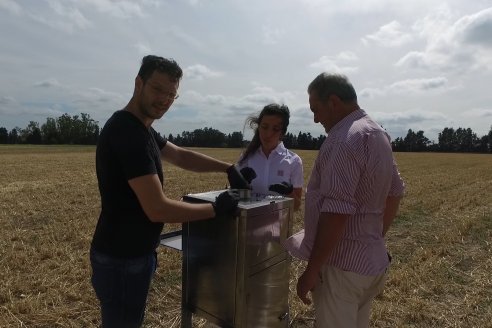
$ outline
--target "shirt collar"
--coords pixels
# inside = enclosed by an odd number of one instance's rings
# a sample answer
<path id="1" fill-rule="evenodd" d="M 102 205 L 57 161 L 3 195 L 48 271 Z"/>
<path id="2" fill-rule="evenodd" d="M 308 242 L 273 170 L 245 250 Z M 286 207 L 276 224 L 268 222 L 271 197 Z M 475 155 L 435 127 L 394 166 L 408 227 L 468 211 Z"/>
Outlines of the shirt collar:
<path id="1" fill-rule="evenodd" d="M 280 155 L 285 154 L 286 150 L 287 150 L 284 145 L 282 141 L 280 141 L 280 142 L 277 146 L 273 151 L 274 152 L 275 152 Z"/>
<path id="2" fill-rule="evenodd" d="M 280 142 L 275 149 L 273 149 L 271 153 L 275 153 L 281 155 L 282 155 L 286 154 L 287 150 L 282 141 L 280 141 Z M 258 146 L 257 152 L 261 152 L 262 154 L 261 144 L 259 148 Z"/>
<path id="3" fill-rule="evenodd" d="M 336 124 L 335 124 L 329 132 L 329 133 L 333 133 L 341 129 L 351 123 L 367 115 L 367 113 L 362 109 L 357 109 L 352 112 L 348 115 L 346 116 Z"/>

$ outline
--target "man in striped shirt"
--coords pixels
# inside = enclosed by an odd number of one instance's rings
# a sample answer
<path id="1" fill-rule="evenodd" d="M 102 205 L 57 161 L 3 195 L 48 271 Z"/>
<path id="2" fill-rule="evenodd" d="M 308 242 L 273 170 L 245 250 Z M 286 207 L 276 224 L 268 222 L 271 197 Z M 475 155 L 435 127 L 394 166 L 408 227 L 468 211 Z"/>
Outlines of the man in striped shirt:
<path id="1" fill-rule="evenodd" d="M 389 135 L 359 107 L 355 90 L 346 76 L 322 73 L 313 80 L 308 88 L 310 108 L 314 115 L 314 122 L 322 124 L 328 134 L 314 163 L 305 196 L 305 229 L 286 240 L 286 246 L 292 255 L 308 261 L 305 271 L 298 279 L 297 294 L 305 304 L 311 304 L 307 294 L 311 290 L 316 314 L 316 327 L 351 327 L 368 327 L 372 300 L 382 291 L 389 262 L 384 240 L 384 236 L 397 213 L 400 200 L 404 193 L 404 185 L 394 160 Z"/>

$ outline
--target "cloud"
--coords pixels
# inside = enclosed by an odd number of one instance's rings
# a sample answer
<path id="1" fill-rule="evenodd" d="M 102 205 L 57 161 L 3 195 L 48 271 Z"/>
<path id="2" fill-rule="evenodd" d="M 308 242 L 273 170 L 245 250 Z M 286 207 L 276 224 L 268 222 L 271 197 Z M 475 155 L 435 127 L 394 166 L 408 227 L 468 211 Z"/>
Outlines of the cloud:
<path id="1" fill-rule="evenodd" d="M 465 16 L 458 21 L 455 25 L 456 35 L 460 35 L 464 43 L 486 48 L 492 47 L 492 8 L 488 8 L 473 15 Z"/>
<path id="2" fill-rule="evenodd" d="M 203 80 L 222 76 L 224 74 L 223 73 L 215 71 L 214 71 L 210 69 L 204 65 L 198 64 L 187 67 L 187 68 L 184 69 L 184 75 L 185 73 L 187 79 L 198 80 Z"/>
<path id="3" fill-rule="evenodd" d="M 146 55 L 152 53 L 152 48 L 147 45 L 140 43 L 138 43 L 133 46 L 137 49 L 137 50 L 139 54 L 144 55 Z"/>
<path id="4" fill-rule="evenodd" d="M 353 62 L 358 61 L 358 57 L 355 53 L 348 51 L 344 51 L 335 56 L 323 56 L 319 58 L 316 62 L 310 64 L 309 67 L 319 69 L 326 71 L 337 73 L 349 73 L 356 72 L 359 68 L 356 66 L 348 66 Z"/>
<path id="5" fill-rule="evenodd" d="M 29 115 L 31 120 L 41 119 L 38 123 L 42 124 L 47 117 L 56 116 L 60 116 L 65 112 L 61 110 L 57 110 L 53 104 L 35 103 L 22 104 L 18 100 L 13 97 L 7 96 L 0 96 L 0 114 L 7 115 L 13 117 L 18 116 Z M 31 116 L 37 116 L 35 118 Z"/>
<path id="6" fill-rule="evenodd" d="M 371 43 L 375 43 L 384 47 L 397 47 L 410 42 L 413 38 L 411 34 L 402 32 L 401 29 L 401 24 L 397 21 L 393 21 L 389 23 L 380 27 L 378 31 L 372 34 L 366 36 L 361 39 L 364 44 L 368 45 Z"/>
<path id="7" fill-rule="evenodd" d="M 22 8 L 19 4 L 12 0 L 0 0 L 0 9 L 4 9 L 8 11 L 13 14 L 20 15 L 22 12 Z"/>
<path id="8" fill-rule="evenodd" d="M 117 93 L 104 90 L 100 88 L 89 88 L 88 91 L 87 96 L 91 98 L 93 99 L 91 100 L 101 103 L 107 103 L 112 102 L 116 99 L 123 99 L 123 96 Z"/>
<path id="9" fill-rule="evenodd" d="M 188 0 L 189 4 L 192 6 L 196 6 L 200 5 L 204 2 L 206 1 L 202 0 Z"/>
<path id="10" fill-rule="evenodd" d="M 467 117 L 482 118 L 487 119 L 492 118 L 492 109 L 476 108 L 461 113 L 461 116 Z M 492 126 L 492 121 L 491 124 Z"/>
<path id="11" fill-rule="evenodd" d="M 278 43 L 280 39 L 284 36 L 285 32 L 285 31 L 279 28 L 272 27 L 268 26 L 264 26 L 262 27 L 263 37 L 263 43 L 269 45 L 273 45 Z"/>
<path id="12" fill-rule="evenodd" d="M 15 104 L 16 102 L 16 101 L 13 97 L 5 96 L 1 96 L 0 99 L 0 105 L 6 105 Z"/>
<path id="13" fill-rule="evenodd" d="M 121 19 L 128 19 L 134 17 L 144 17 L 144 7 L 157 7 L 161 4 L 154 0 L 146 0 L 132 1 L 120 0 L 116 1 L 110 0 L 86 0 L 74 1 L 46 0 L 51 11 L 47 11 L 43 6 L 40 10 L 32 10 L 27 14 L 33 21 L 70 34 L 77 30 L 84 30 L 94 27 L 95 23 L 86 17 L 93 17 L 91 10 L 105 15 L 105 17 L 113 17 Z M 20 13 L 21 7 L 8 0 L 0 0 L 0 8 L 3 7 L 15 13 Z"/>
<path id="14" fill-rule="evenodd" d="M 187 44 L 193 48 L 199 48 L 202 46 L 202 42 L 197 39 L 190 34 L 187 33 L 182 30 L 181 27 L 177 26 L 172 26 L 164 30 L 164 34 L 165 33 L 176 40 L 181 43 Z"/>
<path id="15" fill-rule="evenodd" d="M 449 12 L 443 9 L 435 14 L 418 21 L 414 24 L 414 28 L 427 42 L 425 50 L 421 51 L 412 51 L 400 58 L 395 65 L 398 67 L 406 67 L 414 69 L 434 69 L 455 71 L 459 72 L 464 71 L 475 70 L 483 68 L 492 68 L 492 41 L 490 35 L 492 35 L 492 8 L 488 8 L 471 15 L 464 16 L 452 23 Z"/>
<path id="16" fill-rule="evenodd" d="M 435 140 L 438 134 L 444 127 L 453 125 L 453 121 L 450 120 L 448 116 L 443 113 L 427 110 L 417 110 L 387 113 L 383 112 L 373 112 L 369 114 L 388 131 L 393 140 L 398 137 L 405 137 L 409 129 L 411 129 L 415 132 L 422 130 L 425 136 L 431 140 Z"/>
<path id="17" fill-rule="evenodd" d="M 359 94 L 363 97 L 371 98 L 388 94 L 405 94 L 412 93 L 412 94 L 429 91 L 436 90 L 440 91 L 445 90 L 448 83 L 448 79 L 444 77 L 433 77 L 435 78 L 417 79 L 409 79 L 396 82 L 381 88 L 366 88 L 362 90 Z"/>
<path id="18" fill-rule="evenodd" d="M 370 114 L 380 122 L 384 122 L 388 124 L 405 125 L 421 123 L 427 121 L 441 121 L 446 120 L 446 115 L 440 112 L 436 112 L 419 110 L 412 110 L 414 111 L 396 112 L 387 113 L 385 112 L 375 112 Z"/>
<path id="19" fill-rule="evenodd" d="M 182 108 L 200 108 L 201 110 L 193 114 L 193 118 L 200 121 L 211 122 L 218 126 L 232 127 L 237 125 L 237 117 L 245 118 L 250 115 L 258 112 L 266 105 L 270 103 L 287 103 L 295 97 L 292 93 L 287 91 L 281 92 L 267 86 L 255 84 L 249 94 L 241 96 L 205 95 L 199 92 L 191 90 L 184 93 L 179 99 L 178 106 Z"/>
<path id="20" fill-rule="evenodd" d="M 52 0 L 48 0 L 51 10 L 58 16 L 49 15 L 49 17 L 43 12 L 39 11 L 34 13 L 32 12 L 28 14 L 30 18 L 39 23 L 70 34 L 71 33 L 78 29 L 83 30 L 92 27 L 92 22 L 87 19 L 80 11 L 79 9 L 61 2 Z"/>
<path id="21" fill-rule="evenodd" d="M 51 78 L 49 79 L 34 83 L 34 86 L 37 87 L 47 88 L 60 87 L 61 85 L 55 78 Z"/>
<path id="22" fill-rule="evenodd" d="M 432 90 L 441 89 L 446 86 L 448 82 L 447 78 L 443 77 L 434 77 L 436 78 L 418 79 L 409 79 L 393 83 L 389 86 L 389 90 L 396 92 L 404 93 L 409 92 L 416 92 Z"/>
<path id="23" fill-rule="evenodd" d="M 185 99 L 185 102 L 188 103 L 209 104 L 207 105 L 222 105 L 227 103 L 227 97 L 226 97 L 222 95 L 202 95 L 201 93 L 191 90 L 185 93 L 180 99 Z"/>
<path id="24" fill-rule="evenodd" d="M 133 17 L 142 17 L 144 16 L 142 7 L 140 3 L 146 6 L 159 6 L 158 2 L 154 1 L 133 1 L 120 0 L 116 1 L 112 0 L 84 0 L 80 2 L 86 6 L 95 8 L 98 11 L 102 13 L 107 14 L 114 17 L 127 19 Z"/>

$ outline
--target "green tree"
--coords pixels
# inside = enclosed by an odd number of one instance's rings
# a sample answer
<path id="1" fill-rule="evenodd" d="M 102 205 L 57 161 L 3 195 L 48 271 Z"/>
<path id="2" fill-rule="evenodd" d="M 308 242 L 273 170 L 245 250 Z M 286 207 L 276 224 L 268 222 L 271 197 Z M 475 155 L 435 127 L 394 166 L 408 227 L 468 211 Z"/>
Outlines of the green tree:
<path id="1" fill-rule="evenodd" d="M 392 147 L 393 151 L 402 152 L 406 151 L 405 143 L 403 139 L 404 138 L 398 137 L 393 141 L 392 142 Z"/>
<path id="2" fill-rule="evenodd" d="M 462 128 L 458 128 L 455 132 L 455 138 L 454 151 L 461 152 L 471 152 L 475 151 L 476 146 L 479 142 L 476 134 L 469 128 L 466 129 Z"/>
<path id="3" fill-rule="evenodd" d="M 25 143 L 30 144 L 41 144 L 42 142 L 41 130 L 40 130 L 38 122 L 30 121 L 28 125 L 25 129 L 23 129 L 21 133 L 22 137 L 21 138 Z"/>
<path id="4" fill-rule="evenodd" d="M 239 148 L 243 147 L 243 136 L 242 132 L 233 132 L 233 133 L 228 135 L 227 138 L 227 144 L 229 148 Z"/>
<path id="5" fill-rule="evenodd" d="M 491 125 L 489 132 L 487 136 L 488 136 L 488 152 L 491 153 L 492 153 L 492 127 Z"/>
<path id="6" fill-rule="evenodd" d="M 21 143 L 20 135 L 21 133 L 21 129 L 18 127 L 14 127 L 9 133 L 9 143 L 12 144 L 16 144 Z"/>
<path id="7" fill-rule="evenodd" d="M 45 144 L 56 144 L 60 143 L 60 137 L 58 129 L 56 120 L 53 118 L 47 118 L 46 123 L 44 123 L 41 127 L 41 132 L 42 138 Z"/>
<path id="8" fill-rule="evenodd" d="M 9 135 L 8 130 L 4 127 L 0 127 L 0 144 L 5 144 L 9 143 Z"/>
<path id="9" fill-rule="evenodd" d="M 455 132 L 453 128 L 451 128 L 445 127 L 442 132 L 441 131 L 438 135 L 438 141 L 439 149 L 442 151 L 448 152 L 450 151 L 454 151 L 454 146 L 456 143 L 455 136 Z"/>
<path id="10" fill-rule="evenodd" d="M 73 144 L 73 134 L 72 136 L 73 123 L 72 119 L 70 115 L 65 113 L 61 116 L 57 118 L 56 123 L 57 121 L 57 127 L 60 138 L 59 141 L 62 144 Z"/>

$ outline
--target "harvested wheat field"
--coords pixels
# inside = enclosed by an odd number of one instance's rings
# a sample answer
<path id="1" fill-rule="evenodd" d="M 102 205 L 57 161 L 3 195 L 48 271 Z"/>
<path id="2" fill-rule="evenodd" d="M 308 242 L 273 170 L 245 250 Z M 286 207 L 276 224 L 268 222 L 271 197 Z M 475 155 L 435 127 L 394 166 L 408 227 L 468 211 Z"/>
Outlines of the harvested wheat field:
<path id="1" fill-rule="evenodd" d="M 396 158 L 407 187 L 407 194 L 402 202 L 399 216 L 388 234 L 387 245 L 394 258 L 384 294 L 377 298 L 372 313 L 371 327 L 492 327 L 492 155 L 467 154 L 396 153 Z M 95 147 L 43 146 L 0 146 L 0 327 L 97 327 L 99 323 L 98 304 L 90 284 L 89 245 L 100 207 L 94 166 Z M 144 327 L 180 327 L 181 253 L 161 247 L 159 251 L 159 266 L 151 288 Z M 223 189 L 227 182 L 225 174 L 193 174 L 165 165 L 165 190 L 167 195 L 179 199 L 183 194 Z M 291 267 L 291 327 L 312 327 L 314 314 L 311 308 L 301 304 L 295 295 L 295 283 L 304 263 L 293 260 Z M 240 153 L 240 149 L 199 149 L 204 153 L 229 161 L 234 161 Z M 298 151 L 304 162 L 306 182 L 317 151 Z M 295 215 L 295 232 L 302 226 L 303 209 Z M 206 322 L 196 316 L 194 323 L 196 327 L 206 327 Z M 166 225 L 166 230 L 177 230 L 179 226 Z"/>

